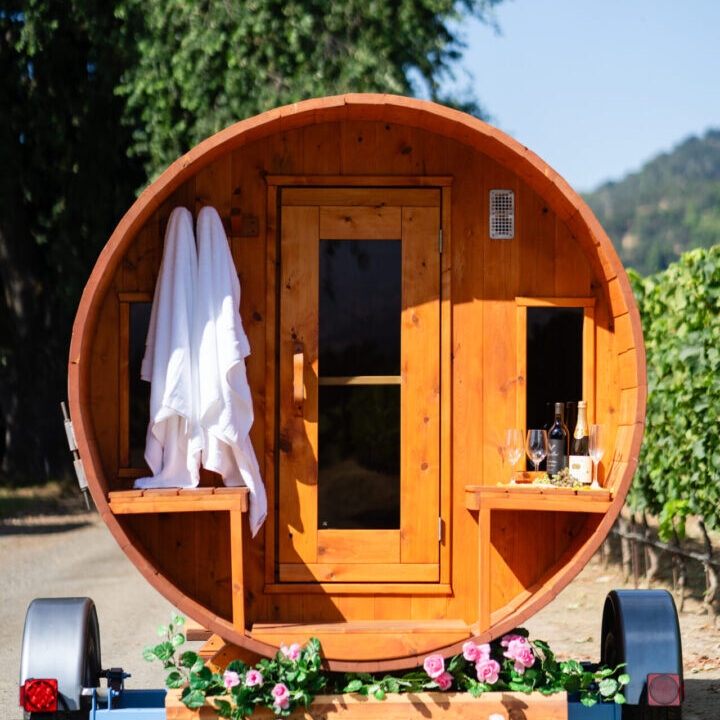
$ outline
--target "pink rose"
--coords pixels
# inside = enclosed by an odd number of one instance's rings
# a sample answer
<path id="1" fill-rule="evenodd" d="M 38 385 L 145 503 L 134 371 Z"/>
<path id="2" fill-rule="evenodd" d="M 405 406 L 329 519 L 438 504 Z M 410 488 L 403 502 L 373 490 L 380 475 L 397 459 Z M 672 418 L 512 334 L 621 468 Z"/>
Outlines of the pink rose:
<path id="1" fill-rule="evenodd" d="M 430 655 L 425 658 L 423 665 L 424 668 L 429 677 L 436 680 L 445 670 L 444 659 L 441 655 L 436 654 L 434 655 Z"/>
<path id="2" fill-rule="evenodd" d="M 500 644 L 504 647 L 508 647 L 511 642 L 516 641 L 525 642 L 525 638 L 519 635 L 505 635 L 501 640 Z"/>
<path id="3" fill-rule="evenodd" d="M 519 674 L 524 674 L 526 668 L 531 667 L 535 662 L 535 657 L 530 646 L 525 639 L 516 636 L 508 642 L 506 652 L 502 654 L 506 657 L 515 661 L 514 666 L 515 671 Z"/>
<path id="4" fill-rule="evenodd" d="M 273 704 L 276 708 L 287 709 L 289 705 L 289 700 L 290 692 L 286 685 L 282 683 L 278 683 L 273 688 L 271 692 L 273 698 Z"/>
<path id="5" fill-rule="evenodd" d="M 532 667 L 535 662 L 535 657 L 531 649 L 527 645 L 526 647 L 518 651 L 515 658 L 516 661 L 514 665 L 515 671 L 519 674 L 524 674 L 526 668 Z"/>
<path id="6" fill-rule="evenodd" d="M 288 647 L 281 643 L 280 650 L 285 657 L 290 660 L 297 660 L 299 656 L 300 652 L 300 645 L 297 643 L 293 643 L 290 647 Z"/>
<path id="7" fill-rule="evenodd" d="M 446 672 L 442 672 L 435 680 L 441 690 L 445 691 L 449 689 L 452 685 L 453 677 L 450 673 Z"/>
<path id="8" fill-rule="evenodd" d="M 262 674 L 258 671 L 254 669 L 250 669 L 246 674 L 244 683 L 246 687 L 258 686 L 262 685 L 264 680 Z"/>
<path id="9" fill-rule="evenodd" d="M 477 645 L 470 640 L 463 645 L 463 657 L 470 662 L 476 662 L 484 658 L 488 658 L 490 655 L 490 644 Z"/>
<path id="10" fill-rule="evenodd" d="M 499 678 L 500 666 L 498 662 L 489 658 L 484 658 L 476 663 L 476 671 L 478 681 L 490 684 L 495 684 Z"/>
<path id="11" fill-rule="evenodd" d="M 225 671 L 223 677 L 223 682 L 226 689 L 230 689 L 240 684 L 240 678 L 238 672 L 229 671 Z"/>

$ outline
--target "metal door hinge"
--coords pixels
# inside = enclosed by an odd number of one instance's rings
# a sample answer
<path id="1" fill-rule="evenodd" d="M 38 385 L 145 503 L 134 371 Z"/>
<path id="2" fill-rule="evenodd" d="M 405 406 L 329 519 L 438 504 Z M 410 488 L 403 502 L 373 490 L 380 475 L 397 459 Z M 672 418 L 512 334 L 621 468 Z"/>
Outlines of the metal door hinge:
<path id="1" fill-rule="evenodd" d="M 444 527 L 442 518 L 440 516 L 438 519 L 438 542 L 442 543 L 443 539 L 443 527 Z"/>

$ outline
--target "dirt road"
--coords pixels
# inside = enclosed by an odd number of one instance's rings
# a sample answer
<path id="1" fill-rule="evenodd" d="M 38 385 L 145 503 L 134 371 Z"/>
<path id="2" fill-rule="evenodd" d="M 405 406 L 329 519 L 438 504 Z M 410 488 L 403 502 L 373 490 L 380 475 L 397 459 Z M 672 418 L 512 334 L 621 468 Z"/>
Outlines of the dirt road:
<path id="1" fill-rule="evenodd" d="M 152 589 L 121 551 L 97 515 L 88 513 L 83 515 L 48 517 L 0 523 L 0 703 L 0 719 L 19 720 L 22 716 L 17 701 L 21 638 L 26 609 L 32 598 L 46 596 L 88 596 L 93 598 L 98 608 L 104 667 L 121 666 L 134 675 L 128 682 L 128 687 L 162 687 L 162 671 L 142 660 L 141 647 L 154 641 L 156 627 L 168 621 L 171 605 Z M 546 639 L 562 656 L 598 660 L 601 613 L 605 596 L 610 589 L 622 586 L 620 574 L 613 564 L 604 569 L 598 559 L 594 559 L 574 582 L 548 606 L 526 623 L 533 637 Z M 698 614 L 699 603 L 690 600 L 687 613 L 681 615 L 687 697 L 683 715 L 685 720 L 716 720 L 720 714 L 720 633 L 706 624 L 705 616 Z"/>

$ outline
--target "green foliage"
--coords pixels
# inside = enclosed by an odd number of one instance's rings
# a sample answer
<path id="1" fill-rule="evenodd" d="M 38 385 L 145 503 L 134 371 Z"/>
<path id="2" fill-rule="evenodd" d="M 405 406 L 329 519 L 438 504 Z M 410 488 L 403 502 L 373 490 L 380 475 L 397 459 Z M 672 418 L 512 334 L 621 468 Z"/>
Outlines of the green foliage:
<path id="1" fill-rule="evenodd" d="M 274 658 L 264 658 L 253 668 L 238 660 L 231 662 L 224 672 L 213 673 L 194 652 L 186 651 L 178 656 L 173 640 L 177 635 L 178 618 L 173 618 L 173 624 L 158 630 L 165 642 L 145 648 L 143 655 L 147 661 L 160 660 L 166 672 L 167 688 L 182 688 L 181 700 L 189 708 L 201 707 L 210 697 L 220 717 L 239 720 L 253 714 L 256 707 L 267 707 L 277 716 L 288 716 L 301 705 L 307 709 L 319 693 L 355 693 L 381 701 L 390 693 L 414 693 L 440 690 L 443 678 L 448 685 L 442 689 L 465 692 L 477 697 L 488 691 L 538 692 L 548 694 L 564 691 L 578 694 L 582 703 L 588 706 L 601 702 L 625 703 L 622 689 L 630 682 L 628 675 L 619 673 L 620 668 L 599 667 L 591 670 L 575 660 L 559 662 L 545 641 L 529 641 L 527 630 L 520 628 L 490 645 L 478 646 L 471 642 L 465 644 L 496 666 L 496 675 L 481 681 L 478 667 L 461 653 L 447 663 L 439 656 L 433 656 L 443 676 L 434 679 L 419 668 L 400 677 L 367 673 L 347 673 L 343 675 L 321 672 L 321 643 L 314 637 L 302 648 L 296 645 L 287 648 L 283 645 Z M 511 658 L 507 641 L 515 637 L 532 653 L 518 672 L 515 655 Z M 286 701 L 278 705 L 276 690 L 281 687 Z"/>
<path id="2" fill-rule="evenodd" d="M 287 102 L 341 92 L 374 91 L 424 95 L 478 113 L 475 100 L 442 95 L 442 83 L 449 78 L 462 46 L 455 29 L 469 14 L 492 22 L 492 8 L 502 0 L 347 0 L 213 0 L 143 0 L 0 0 L 0 96 L 4 100 L 0 123 L 0 482 L 33 482 L 72 473 L 57 405 L 66 393 L 68 350 L 72 321 L 84 286 L 97 255 L 139 188 L 152 176 L 200 140 L 231 123 Z"/>
<path id="3" fill-rule="evenodd" d="M 684 534 L 684 520 L 689 515 L 700 515 L 709 529 L 720 530 L 720 406 L 716 400 L 720 395 L 720 245 L 707 250 L 697 249 L 686 253 L 663 272 L 645 279 L 634 273 L 629 273 L 640 310 L 647 352 L 648 396 L 645 436 L 639 467 L 629 498 L 632 507 L 660 516 L 660 535 L 667 540 L 676 529 L 679 535 Z"/>
<path id="4" fill-rule="evenodd" d="M 66 393 L 68 348 L 72 322 L 83 287 L 96 256 L 131 199 L 143 176 L 139 164 L 125 156 L 131 133 L 120 125 L 124 103 L 113 91 L 133 57 L 132 28 L 115 20 L 112 4 L 84 0 L 30 0 L 26 2 L 3 1 L 0 6 L 0 95 L 3 99 L 0 132 L 0 477 L 22 483 L 39 481 L 69 466 L 58 405 Z"/>
<path id="5" fill-rule="evenodd" d="M 487 20 L 498 0 L 365 0 L 246 0 L 187 2 L 183 0 L 128 0 L 117 7 L 118 18 L 126 20 L 142 18 L 142 29 L 136 36 L 138 59 L 125 73 L 118 92 L 127 98 L 127 121 L 133 130 L 132 153 L 143 158 L 148 176 L 155 175 L 199 141 L 238 120 L 272 108 L 313 97 L 351 92 L 382 92 L 406 95 L 422 93 L 433 99 L 479 114 L 475 100 L 462 101 L 442 94 L 442 83 L 451 78 L 452 63 L 458 59 L 462 45 L 449 21 L 458 22 L 465 13 Z"/>
<path id="6" fill-rule="evenodd" d="M 702 138 L 691 137 L 671 151 L 648 162 L 639 172 L 631 174 L 620 181 L 607 183 L 591 193 L 584 195 L 586 200 L 611 238 L 622 261 L 645 275 L 663 270 L 684 252 L 696 247 L 708 248 L 720 242 L 720 130 L 711 130 Z"/>

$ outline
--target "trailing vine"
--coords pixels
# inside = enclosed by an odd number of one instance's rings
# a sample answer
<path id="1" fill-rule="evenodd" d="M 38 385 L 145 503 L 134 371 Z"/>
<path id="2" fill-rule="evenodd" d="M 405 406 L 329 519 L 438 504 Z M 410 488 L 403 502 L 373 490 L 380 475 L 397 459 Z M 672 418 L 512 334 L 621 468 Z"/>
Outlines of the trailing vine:
<path id="1" fill-rule="evenodd" d="M 274 658 L 263 658 L 253 668 L 236 659 L 221 671 L 213 672 L 194 651 L 180 651 L 186 637 L 183 632 L 184 618 L 175 616 L 171 624 L 159 627 L 160 643 L 144 648 L 143 655 L 147 661 L 160 661 L 167 673 L 167 688 L 182 689 L 181 700 L 189 708 L 199 708 L 210 699 L 220 717 L 240 720 L 253 714 L 256 707 L 270 708 L 276 716 L 287 716 L 299 707 L 309 708 L 316 695 L 323 694 L 356 693 L 383 701 L 387 694 L 432 691 L 467 692 L 476 697 L 488 691 L 540 692 L 547 695 L 562 691 L 577 693 L 581 702 L 588 706 L 604 701 L 624 703 L 623 687 L 629 682 L 629 677 L 616 668 L 586 666 L 574 660 L 558 661 L 546 642 L 539 640 L 530 641 L 526 630 L 518 629 L 491 643 L 479 645 L 471 641 L 466 642 L 461 653 L 448 660 L 437 654 L 427 656 L 422 667 L 399 676 L 363 673 L 330 673 L 322 670 L 320 641 L 313 637 L 303 648 L 296 644 L 282 645 Z"/>

